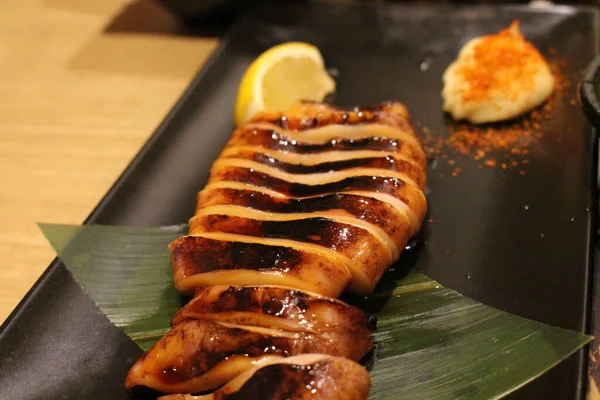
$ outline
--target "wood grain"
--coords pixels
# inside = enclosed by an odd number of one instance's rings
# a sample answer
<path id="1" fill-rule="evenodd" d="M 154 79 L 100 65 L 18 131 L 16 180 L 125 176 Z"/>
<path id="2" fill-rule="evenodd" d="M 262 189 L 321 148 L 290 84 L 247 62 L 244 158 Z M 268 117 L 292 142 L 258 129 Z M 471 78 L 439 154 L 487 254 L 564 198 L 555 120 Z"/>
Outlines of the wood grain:
<path id="1" fill-rule="evenodd" d="M 139 2 L 122 0 L 4 0 L 0 6 L 0 220 L 2 224 L 0 234 L 0 322 L 5 320 L 55 255 L 36 226 L 38 222 L 81 224 L 165 115 L 217 44 L 215 39 L 168 34 L 164 26 L 174 26 L 172 17 L 154 9 L 148 25 L 136 31 L 135 26 L 125 32 L 110 31 L 107 27 Z M 152 18 L 162 21 L 156 33 L 152 31 Z"/>

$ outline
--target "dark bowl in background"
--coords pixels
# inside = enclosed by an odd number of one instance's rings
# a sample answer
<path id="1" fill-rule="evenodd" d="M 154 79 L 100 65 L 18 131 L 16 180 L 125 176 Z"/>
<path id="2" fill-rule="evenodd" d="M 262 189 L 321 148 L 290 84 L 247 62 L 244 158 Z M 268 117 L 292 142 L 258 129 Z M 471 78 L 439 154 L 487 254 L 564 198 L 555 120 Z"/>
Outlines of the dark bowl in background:
<path id="1" fill-rule="evenodd" d="M 579 90 L 580 99 L 585 113 L 596 129 L 600 129 L 600 56 L 598 56 L 588 65 L 584 71 Z"/>
<path id="2" fill-rule="evenodd" d="M 244 9 L 252 0 L 203 0 L 199 1 L 187 0 L 158 0 L 158 2 L 178 17 L 187 21 L 192 21 L 196 19 L 202 19 L 219 18 L 236 12 L 240 9 Z"/>
<path id="3" fill-rule="evenodd" d="M 193 27 L 198 25 L 221 26 L 226 26 L 230 24 L 240 15 L 246 11 L 252 6 L 264 5 L 266 3 L 306 3 L 308 0 L 155 0 L 177 17 Z"/>
<path id="4" fill-rule="evenodd" d="M 239 15 L 244 12 L 251 6 L 257 6 L 272 3 L 326 3 L 328 2 L 340 4 L 340 0 L 154 0 L 161 4 L 173 14 L 190 25 L 203 24 L 210 23 L 210 25 L 222 25 L 232 21 Z M 485 4 L 496 3 L 494 4 L 509 3 L 515 4 L 520 3 L 527 3 L 529 0 L 448 0 L 444 1 L 438 0 L 383 0 L 383 2 L 395 3 L 424 3 L 433 4 L 440 3 L 475 4 L 480 3 Z M 561 0 L 560 4 L 585 4 L 598 5 L 597 0 Z M 381 0 L 346 0 L 347 3 L 366 3 L 381 2 Z"/>

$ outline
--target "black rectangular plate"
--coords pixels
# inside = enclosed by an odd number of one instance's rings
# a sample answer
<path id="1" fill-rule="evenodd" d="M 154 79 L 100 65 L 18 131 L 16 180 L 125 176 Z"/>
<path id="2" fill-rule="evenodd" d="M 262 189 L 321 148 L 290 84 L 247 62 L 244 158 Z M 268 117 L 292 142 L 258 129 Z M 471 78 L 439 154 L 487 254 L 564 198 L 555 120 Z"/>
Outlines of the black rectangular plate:
<path id="1" fill-rule="evenodd" d="M 232 111 L 240 78 L 252 59 L 268 47 L 281 42 L 299 40 L 314 43 L 322 50 L 327 64 L 339 70 L 336 104 L 346 106 L 396 100 L 406 103 L 414 120 L 422 122 L 435 133 L 446 130 L 440 95 L 442 72 L 469 38 L 503 29 L 514 19 L 521 19 L 524 34 L 545 53 L 553 47 L 568 60 L 567 76 L 577 72 L 596 55 L 599 35 L 597 12 L 591 9 L 562 7 L 543 10 L 517 6 L 308 6 L 293 8 L 269 7 L 252 12 L 236 25 L 160 127 L 94 211 L 86 223 L 147 226 L 181 223 L 194 213 L 196 192 L 204 186 L 209 168 L 228 139 L 232 128 Z M 500 309 L 564 328 L 585 331 L 589 324 L 589 291 L 596 216 L 596 142 L 593 130 L 579 109 L 567 100 L 555 104 L 554 115 L 543 137 L 531 147 L 530 162 L 523 177 L 514 170 L 476 168 L 451 179 L 449 166 L 442 163 L 429 173 L 431 223 L 423 226 L 424 241 L 414 265 L 443 284 Z M 142 352 L 100 313 L 59 261 L 54 261 L 2 327 L 0 339 L 0 398 L 7 399 L 125 399 L 123 380 L 127 369 Z M 583 350 L 515 394 L 511 398 L 581 399 L 585 388 L 585 354 Z M 430 68 L 423 72 L 419 66 L 427 59 Z M 575 84 L 568 94 L 575 99 Z"/>

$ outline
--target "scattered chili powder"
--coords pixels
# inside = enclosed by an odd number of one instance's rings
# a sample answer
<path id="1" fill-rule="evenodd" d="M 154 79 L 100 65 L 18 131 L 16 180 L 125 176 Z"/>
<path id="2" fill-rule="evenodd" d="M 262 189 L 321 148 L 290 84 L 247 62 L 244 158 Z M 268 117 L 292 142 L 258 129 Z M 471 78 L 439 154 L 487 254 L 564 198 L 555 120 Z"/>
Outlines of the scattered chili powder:
<path id="1" fill-rule="evenodd" d="M 457 157 L 469 157 L 477 162 L 477 168 L 487 167 L 492 168 L 499 166 L 503 169 L 513 169 L 530 163 L 526 157 L 529 153 L 529 146 L 543 136 L 544 123 L 551 118 L 553 112 L 554 104 L 567 96 L 568 90 L 571 86 L 571 80 L 566 77 L 564 73 L 566 62 L 555 56 L 549 62 L 555 84 L 553 93 L 546 103 L 524 116 L 517 119 L 502 123 L 476 125 L 468 123 L 451 121 L 447 122 L 448 137 L 434 136 L 428 127 L 421 127 L 422 139 L 426 154 L 431 158 L 445 161 L 450 165 L 458 164 Z M 460 168 L 455 168 L 451 175 L 456 176 L 460 174 Z M 519 169 L 519 175 L 525 175 L 525 170 Z M 555 50 L 551 49 L 549 54 L 556 54 Z M 559 143 L 563 138 L 556 138 Z"/>

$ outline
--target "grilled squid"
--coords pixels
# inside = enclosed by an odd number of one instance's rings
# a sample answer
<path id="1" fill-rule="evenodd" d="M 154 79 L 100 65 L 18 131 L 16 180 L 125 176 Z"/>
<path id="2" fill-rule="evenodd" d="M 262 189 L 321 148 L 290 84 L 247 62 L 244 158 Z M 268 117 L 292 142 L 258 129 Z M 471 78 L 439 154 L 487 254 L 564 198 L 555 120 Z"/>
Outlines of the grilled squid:
<path id="1" fill-rule="evenodd" d="M 212 168 L 207 186 L 199 193 L 196 214 L 190 221 L 190 234 L 174 241 L 170 246 L 176 287 L 182 292 L 190 294 L 200 286 L 225 284 L 286 286 L 310 291 L 337 298 L 344 290 L 360 294 L 371 292 L 387 268 L 397 260 L 406 243 L 419 229 L 426 212 L 426 201 L 423 191 L 426 181 L 424 153 L 411 127 L 405 107 L 397 103 L 388 103 L 375 107 L 346 112 L 315 103 L 302 103 L 286 113 L 264 113 L 234 131 L 232 138 Z"/>
<path id="2" fill-rule="evenodd" d="M 330 332 L 347 333 L 355 343 L 368 342 L 372 327 L 371 322 L 362 311 L 339 300 L 312 293 L 280 287 L 264 286 L 222 286 L 200 287 L 193 299 L 178 312 L 172 319 L 173 326 L 187 319 L 204 319 L 226 323 L 278 329 L 291 332 L 304 332 L 309 333 Z"/>
<path id="3" fill-rule="evenodd" d="M 131 389 L 142 386 L 164 393 L 196 393 L 215 389 L 244 371 L 274 359 L 307 353 L 318 353 L 344 357 L 358 361 L 371 349 L 371 325 L 363 312 L 338 300 L 290 289 L 270 287 L 238 287 L 214 286 L 200 289 L 192 300 L 173 317 L 173 329 L 132 366 L 126 379 L 126 388 Z"/>
<path id="4" fill-rule="evenodd" d="M 159 400 L 223 400 L 246 399 L 276 400 L 283 399 L 308 400 L 362 400 L 367 397 L 370 387 L 369 375 L 364 368 L 355 362 L 342 358 L 316 354 L 307 354 L 283 359 L 272 360 L 259 367 L 253 368 L 239 375 L 220 389 L 208 395 L 198 396 L 179 394 L 160 397 Z"/>
<path id="5" fill-rule="evenodd" d="M 428 206 L 423 191 L 426 184 L 426 158 L 411 126 L 406 108 L 397 102 L 345 112 L 317 103 L 299 103 L 286 113 L 261 113 L 236 131 L 211 169 L 208 184 L 198 195 L 197 210 L 189 222 L 189 234 L 169 244 L 175 286 L 181 293 L 196 296 L 172 318 L 172 330 L 133 365 L 125 381 L 128 389 L 144 387 L 164 393 L 183 394 L 169 399 L 297 398 L 366 399 L 370 385 L 367 372 L 357 362 L 371 350 L 373 325 L 363 312 L 336 299 L 344 291 L 367 295 L 373 290 L 387 268 L 398 259 L 407 242 L 419 230 Z M 320 382 L 316 392 L 306 389 L 308 380 Z M 185 395 L 217 390 L 208 397 Z"/>

